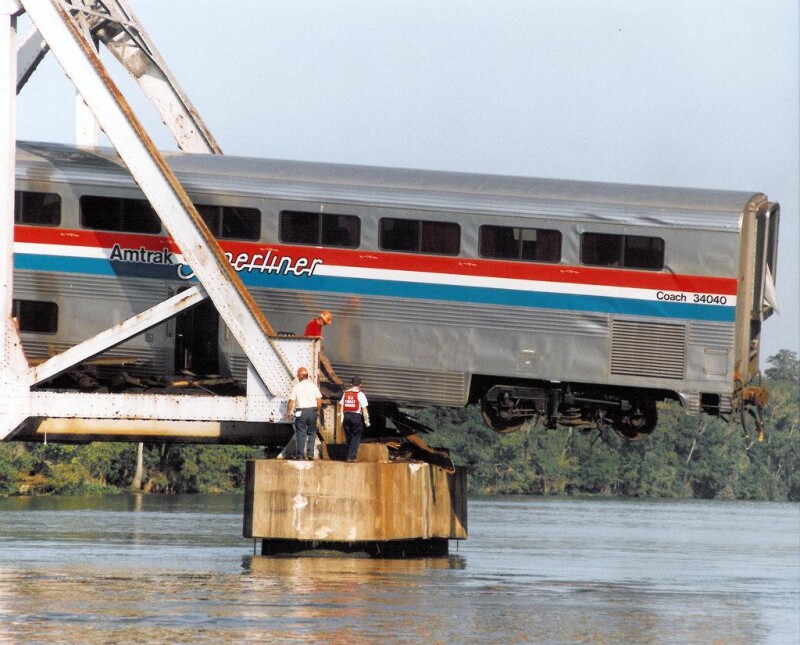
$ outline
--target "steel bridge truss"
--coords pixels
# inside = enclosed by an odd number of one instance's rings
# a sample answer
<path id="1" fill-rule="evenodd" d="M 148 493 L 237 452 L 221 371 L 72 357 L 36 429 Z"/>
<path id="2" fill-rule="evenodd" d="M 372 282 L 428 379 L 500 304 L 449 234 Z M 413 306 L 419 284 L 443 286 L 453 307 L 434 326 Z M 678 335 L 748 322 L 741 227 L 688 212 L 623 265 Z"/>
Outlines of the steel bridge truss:
<path id="1" fill-rule="evenodd" d="M 207 422 L 281 423 L 294 371 L 301 365 L 308 366 L 312 379 L 318 374 L 319 340 L 278 338 L 231 266 L 182 187 L 102 64 L 96 49 L 102 43 L 130 73 L 158 110 L 182 151 L 219 154 L 221 150 L 124 0 L 0 0 L 0 151 L 0 319 L 2 326 L 0 345 L 0 441 L 14 437 L 27 420 L 83 420 L 95 428 L 121 420 L 128 428 L 137 424 L 164 427 L 172 421 L 181 422 L 176 434 L 186 440 L 197 426 L 199 436 L 207 436 Z M 49 50 L 53 53 L 92 115 L 78 116 L 78 143 L 96 145 L 97 126 L 103 129 L 197 277 L 199 284 L 33 367 L 24 355 L 17 326 L 12 318 L 13 283 L 15 155 L 16 147 L 16 96 Z M 59 392 L 33 389 L 40 384 L 203 301 L 208 296 L 249 360 L 247 396 L 235 397 Z M 33 25 L 29 33 L 17 41 L 17 18 L 26 12 Z M 160 434 L 169 440 L 169 429 Z"/>

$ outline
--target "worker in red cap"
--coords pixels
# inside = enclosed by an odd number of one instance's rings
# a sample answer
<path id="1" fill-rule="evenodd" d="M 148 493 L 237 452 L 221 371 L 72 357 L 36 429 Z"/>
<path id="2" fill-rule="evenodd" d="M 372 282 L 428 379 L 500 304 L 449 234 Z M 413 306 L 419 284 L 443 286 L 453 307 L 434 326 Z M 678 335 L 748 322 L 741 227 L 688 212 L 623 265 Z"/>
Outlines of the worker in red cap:
<path id="1" fill-rule="evenodd" d="M 322 330 L 325 325 L 331 324 L 333 318 L 331 313 L 326 310 L 322 310 L 319 315 L 308 323 L 305 329 L 304 335 L 307 337 L 322 337 Z"/>

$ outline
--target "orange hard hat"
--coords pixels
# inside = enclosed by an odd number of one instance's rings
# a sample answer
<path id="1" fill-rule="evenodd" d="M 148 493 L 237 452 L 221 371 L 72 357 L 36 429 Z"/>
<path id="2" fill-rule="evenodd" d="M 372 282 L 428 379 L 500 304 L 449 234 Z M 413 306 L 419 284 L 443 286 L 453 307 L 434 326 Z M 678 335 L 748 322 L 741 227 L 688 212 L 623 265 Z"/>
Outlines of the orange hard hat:
<path id="1" fill-rule="evenodd" d="M 325 324 L 329 324 L 331 323 L 333 318 L 331 313 L 326 310 L 324 310 L 320 312 L 319 317 L 323 320 Z"/>

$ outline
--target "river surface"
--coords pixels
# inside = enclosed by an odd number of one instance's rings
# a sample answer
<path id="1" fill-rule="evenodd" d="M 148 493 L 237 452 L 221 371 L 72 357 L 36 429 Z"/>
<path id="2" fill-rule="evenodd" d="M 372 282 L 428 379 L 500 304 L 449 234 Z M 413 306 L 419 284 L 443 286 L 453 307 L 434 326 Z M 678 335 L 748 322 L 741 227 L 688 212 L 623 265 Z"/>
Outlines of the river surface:
<path id="1" fill-rule="evenodd" d="M 449 559 L 379 560 L 352 558 L 267 558 L 254 554 L 254 543 L 242 537 L 242 496 L 132 496 L 0 499 L 0 643 L 206 643 L 245 642 L 352 643 L 743 643 L 800 644 L 800 505 L 741 502 L 606 500 L 517 497 L 470 499 L 468 541 L 452 543 Z"/>

